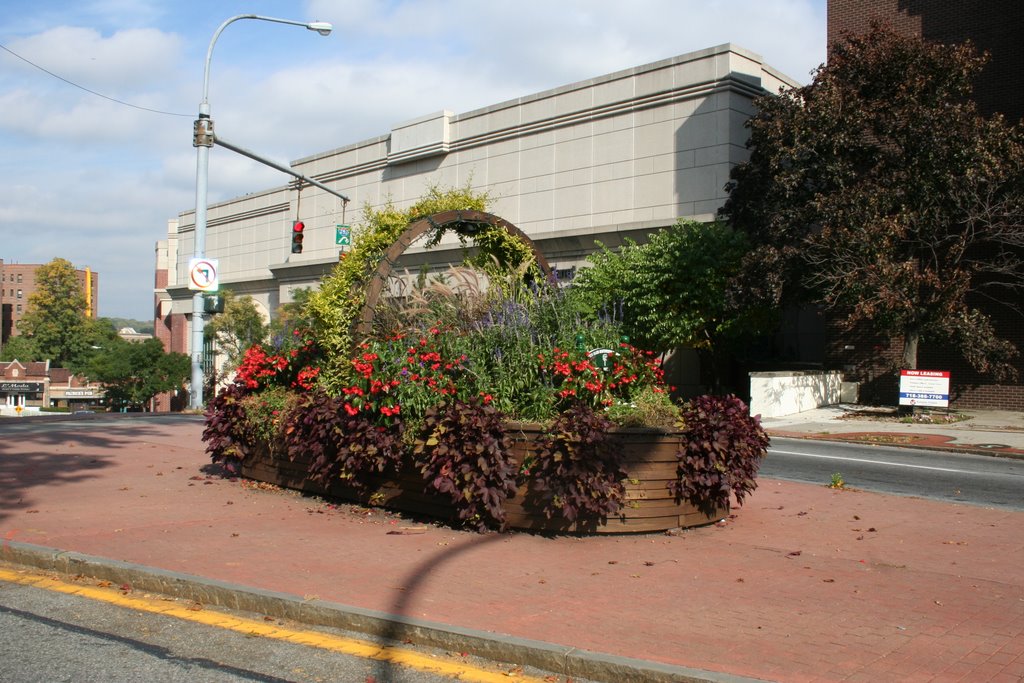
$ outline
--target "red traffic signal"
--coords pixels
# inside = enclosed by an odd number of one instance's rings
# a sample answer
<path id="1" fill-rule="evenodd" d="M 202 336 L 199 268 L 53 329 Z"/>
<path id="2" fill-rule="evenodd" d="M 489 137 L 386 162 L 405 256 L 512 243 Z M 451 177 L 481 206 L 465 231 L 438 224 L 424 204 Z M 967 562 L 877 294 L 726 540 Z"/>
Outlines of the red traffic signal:
<path id="1" fill-rule="evenodd" d="M 294 221 L 293 224 L 291 240 L 291 253 L 296 254 L 301 254 L 303 248 L 302 244 L 304 236 L 304 223 L 301 221 Z"/>

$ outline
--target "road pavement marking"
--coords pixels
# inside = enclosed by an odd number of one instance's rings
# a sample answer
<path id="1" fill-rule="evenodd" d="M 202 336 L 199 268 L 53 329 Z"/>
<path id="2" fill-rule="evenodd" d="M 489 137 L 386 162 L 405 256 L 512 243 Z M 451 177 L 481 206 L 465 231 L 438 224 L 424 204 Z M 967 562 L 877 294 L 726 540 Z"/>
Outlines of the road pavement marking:
<path id="1" fill-rule="evenodd" d="M 774 449 L 770 449 L 769 453 L 776 453 L 784 455 L 792 455 L 813 458 L 836 460 L 900 467 L 956 473 L 986 475 L 991 476 L 991 473 L 971 471 L 951 468 L 917 465 L 869 459 L 826 455 L 786 451 Z"/>
<path id="2" fill-rule="evenodd" d="M 347 655 L 387 662 L 464 681 L 483 683 L 510 682 L 543 683 L 543 679 L 517 674 L 512 676 L 504 672 L 489 671 L 458 662 L 448 662 L 400 648 L 378 645 L 368 641 L 332 635 L 314 631 L 293 629 L 213 611 L 197 610 L 174 601 L 139 597 L 129 597 L 113 587 L 103 588 L 72 584 L 43 575 L 0 568 L 0 581 L 92 599 L 125 608 L 153 613 L 234 631 L 249 636 L 259 636 L 327 650 Z"/>

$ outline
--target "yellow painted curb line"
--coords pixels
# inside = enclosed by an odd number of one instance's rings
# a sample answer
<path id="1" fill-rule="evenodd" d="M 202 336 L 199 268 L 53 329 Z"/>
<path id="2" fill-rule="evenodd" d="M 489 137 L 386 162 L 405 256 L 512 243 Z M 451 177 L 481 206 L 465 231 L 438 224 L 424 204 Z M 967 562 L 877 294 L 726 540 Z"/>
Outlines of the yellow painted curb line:
<path id="1" fill-rule="evenodd" d="M 72 584 L 39 574 L 12 571 L 0 568 L 0 581 L 83 597 L 125 608 L 153 613 L 233 631 L 250 636 L 259 636 L 322 649 L 361 658 L 377 660 L 450 677 L 456 680 L 484 683 L 519 681 L 526 683 L 545 683 L 542 679 L 511 672 L 506 673 L 483 670 L 463 663 L 441 661 L 401 648 L 377 645 L 368 641 L 331 635 L 314 631 L 293 629 L 198 608 L 183 606 L 172 599 L 159 599 L 127 596 L 115 589 Z"/>

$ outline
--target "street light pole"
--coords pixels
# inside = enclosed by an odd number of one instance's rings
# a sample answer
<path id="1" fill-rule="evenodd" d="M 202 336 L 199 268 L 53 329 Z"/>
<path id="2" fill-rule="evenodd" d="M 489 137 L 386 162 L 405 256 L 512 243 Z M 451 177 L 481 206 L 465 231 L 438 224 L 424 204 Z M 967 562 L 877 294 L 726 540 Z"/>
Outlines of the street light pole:
<path id="1" fill-rule="evenodd" d="M 202 99 L 199 106 L 198 117 L 194 124 L 193 144 L 197 151 L 194 257 L 198 259 L 205 258 L 205 247 L 207 224 L 208 177 L 209 151 L 215 141 L 208 97 L 210 64 L 215 43 L 225 28 L 236 20 L 251 19 L 304 27 L 326 37 L 334 29 L 330 23 L 317 21 L 304 22 L 250 14 L 240 14 L 232 17 L 223 22 L 214 33 L 209 44 L 205 60 Z M 203 406 L 203 394 L 204 372 L 202 364 L 204 335 L 204 297 L 202 291 L 197 291 L 193 297 L 191 346 L 192 358 L 190 397 L 190 408 L 200 410 Z"/>

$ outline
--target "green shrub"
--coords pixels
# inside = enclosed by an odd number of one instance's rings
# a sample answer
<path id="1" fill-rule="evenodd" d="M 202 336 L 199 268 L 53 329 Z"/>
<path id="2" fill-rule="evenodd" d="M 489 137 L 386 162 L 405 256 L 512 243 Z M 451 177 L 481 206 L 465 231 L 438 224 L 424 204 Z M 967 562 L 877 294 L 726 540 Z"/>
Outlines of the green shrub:
<path id="1" fill-rule="evenodd" d="M 665 391 L 655 391 L 656 387 L 645 386 L 636 391 L 630 400 L 617 400 L 605 408 L 605 413 L 612 422 L 621 427 L 656 427 L 666 429 L 675 429 L 680 417 L 680 409 Z"/>

